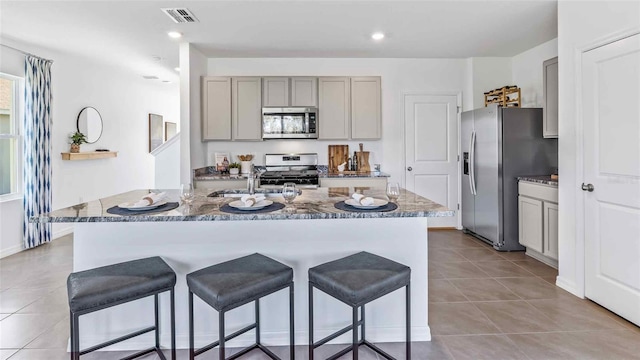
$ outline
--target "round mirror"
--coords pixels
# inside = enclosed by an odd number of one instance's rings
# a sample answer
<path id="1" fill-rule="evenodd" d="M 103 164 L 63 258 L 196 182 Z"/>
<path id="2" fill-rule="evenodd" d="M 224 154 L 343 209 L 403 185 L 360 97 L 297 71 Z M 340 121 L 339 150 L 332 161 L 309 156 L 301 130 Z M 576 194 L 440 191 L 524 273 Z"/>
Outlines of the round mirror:
<path id="1" fill-rule="evenodd" d="M 87 143 L 94 143 L 100 138 L 102 133 L 103 127 L 102 119 L 100 114 L 95 108 L 91 107 L 85 107 L 79 112 L 77 120 L 77 131 L 85 135 Z"/>

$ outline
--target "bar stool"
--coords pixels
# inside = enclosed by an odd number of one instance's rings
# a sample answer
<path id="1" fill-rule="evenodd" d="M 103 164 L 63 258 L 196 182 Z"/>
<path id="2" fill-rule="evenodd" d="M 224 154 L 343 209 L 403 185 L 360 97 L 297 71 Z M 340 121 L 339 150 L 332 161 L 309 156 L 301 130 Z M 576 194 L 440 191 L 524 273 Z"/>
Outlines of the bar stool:
<path id="1" fill-rule="evenodd" d="M 393 357 L 365 339 L 365 304 L 406 286 L 406 358 L 411 359 L 410 321 L 411 317 L 410 304 L 410 268 L 394 261 L 366 252 L 361 252 L 356 254 L 310 268 L 308 272 L 309 278 L 309 356 L 310 360 L 314 360 L 314 349 L 321 346 L 343 334 L 352 331 L 352 345 L 329 358 L 333 360 L 351 351 L 353 360 L 358 360 L 358 350 L 360 345 L 365 345 L 387 359 L 394 359 Z M 352 307 L 352 324 L 314 343 L 313 326 L 313 291 L 314 287 Z M 358 341 L 358 329 L 361 325 L 362 339 Z M 360 318 L 358 322 L 358 308 L 360 308 Z"/>
<path id="2" fill-rule="evenodd" d="M 69 274 L 67 281 L 67 287 L 70 311 L 71 353 L 71 360 L 79 360 L 80 356 L 155 330 L 155 346 L 127 357 L 126 359 L 133 359 L 155 351 L 161 359 L 167 360 L 160 349 L 159 330 L 159 294 L 170 290 L 171 305 L 171 359 L 175 360 L 176 355 L 175 346 L 175 306 L 174 289 L 176 282 L 176 273 L 159 257 L 150 257 L 82 271 Z M 154 295 L 155 325 L 88 348 L 80 351 L 79 334 L 80 336 L 79 316 L 150 296 Z"/>
<path id="3" fill-rule="evenodd" d="M 260 342 L 260 314 L 259 299 L 288 287 L 290 296 L 289 316 L 290 326 L 290 359 L 294 360 L 294 308 L 293 269 L 281 263 L 263 255 L 257 253 L 225 262 L 195 271 L 186 276 L 189 290 L 189 359 L 193 360 L 197 356 L 219 345 L 219 359 L 225 359 L 225 342 L 253 329 L 256 329 L 256 343 L 231 356 L 227 359 L 235 359 L 257 348 L 261 350 L 273 359 L 280 359 Z M 199 349 L 194 349 L 194 323 L 193 298 L 194 293 L 219 313 L 219 340 L 214 342 Z M 255 300 L 255 323 L 248 326 L 225 337 L 225 313 L 233 309 Z"/>

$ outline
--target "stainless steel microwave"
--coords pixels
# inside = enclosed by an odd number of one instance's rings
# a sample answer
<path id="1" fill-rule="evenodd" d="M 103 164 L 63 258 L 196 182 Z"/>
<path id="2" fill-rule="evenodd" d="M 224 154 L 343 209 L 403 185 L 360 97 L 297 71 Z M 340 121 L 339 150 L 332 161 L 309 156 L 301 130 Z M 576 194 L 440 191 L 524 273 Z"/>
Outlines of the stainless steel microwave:
<path id="1" fill-rule="evenodd" d="M 318 135 L 317 109 L 313 107 L 266 107 L 262 109 L 262 139 L 317 139 Z"/>

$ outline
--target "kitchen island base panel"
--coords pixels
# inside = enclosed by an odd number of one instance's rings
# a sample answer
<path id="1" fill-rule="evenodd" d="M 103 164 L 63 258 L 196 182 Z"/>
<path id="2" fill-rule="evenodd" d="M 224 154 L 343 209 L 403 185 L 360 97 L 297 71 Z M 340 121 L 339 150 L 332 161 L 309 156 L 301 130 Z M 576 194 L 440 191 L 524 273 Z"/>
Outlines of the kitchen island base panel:
<path id="1" fill-rule="evenodd" d="M 257 252 L 294 268 L 296 345 L 308 345 L 308 268 L 362 251 L 374 253 L 406 265 L 412 268 L 411 318 L 413 341 L 431 341 L 427 305 L 427 218 L 408 217 L 402 218 L 325 219 L 281 221 L 263 221 L 96 223 L 76 223 L 74 234 L 74 272 L 111 264 L 151 256 L 161 256 L 174 270 L 178 277 L 176 288 L 176 332 L 177 348 L 188 349 L 188 290 L 185 277 L 187 273 L 215 264 Z M 138 325 L 154 322 L 147 310 L 154 305 L 151 300 L 145 299 L 87 315 L 80 319 L 83 331 L 81 349 L 131 331 L 139 330 Z M 366 307 L 367 327 L 367 339 L 373 342 L 405 342 L 405 293 L 401 289 L 372 302 Z M 261 340 L 268 346 L 285 346 L 289 344 L 288 318 L 288 290 L 283 290 L 261 299 Z M 316 341 L 350 324 L 351 308 L 325 294 L 314 292 L 314 324 Z M 195 315 L 195 343 L 198 348 L 218 338 L 218 326 L 217 313 L 197 298 L 194 304 Z M 248 304 L 226 313 L 227 334 L 254 322 L 254 304 Z M 154 341 L 152 334 L 146 334 L 129 341 L 109 347 L 104 350 L 131 350 L 145 348 Z M 231 341 L 228 347 L 241 347 L 253 344 L 255 336 L 252 331 Z M 161 340 L 163 344 L 170 344 L 169 333 L 161 329 L 170 329 L 169 317 L 160 317 Z M 169 298 L 160 296 L 161 314 L 168 313 Z M 347 333 L 331 343 L 351 343 L 351 334 Z"/>

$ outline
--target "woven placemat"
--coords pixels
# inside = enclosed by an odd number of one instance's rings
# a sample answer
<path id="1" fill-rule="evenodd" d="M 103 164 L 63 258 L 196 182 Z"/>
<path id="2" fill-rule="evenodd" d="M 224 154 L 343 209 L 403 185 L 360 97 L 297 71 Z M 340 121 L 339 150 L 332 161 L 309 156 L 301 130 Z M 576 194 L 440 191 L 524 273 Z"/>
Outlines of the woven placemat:
<path id="1" fill-rule="evenodd" d="M 362 212 L 366 213 L 373 212 L 387 212 L 395 210 L 398 208 L 397 204 L 390 202 L 383 206 L 377 208 L 371 209 L 360 209 L 347 204 L 343 200 L 334 204 L 334 207 L 340 210 L 348 211 L 353 212 Z"/>
<path id="2" fill-rule="evenodd" d="M 112 208 L 107 209 L 107 213 L 118 215 L 125 215 L 123 216 L 132 215 L 145 215 L 162 212 L 175 209 L 180 206 L 178 202 L 169 202 L 154 209 L 144 210 L 130 210 L 122 208 L 118 206 L 110 207 Z"/>
<path id="3" fill-rule="evenodd" d="M 278 202 L 273 202 L 272 204 L 260 209 L 252 210 L 242 210 L 232 207 L 227 204 L 220 207 L 220 211 L 233 214 L 244 214 L 246 215 L 260 213 L 266 213 L 279 210 L 284 208 L 286 205 Z"/>

